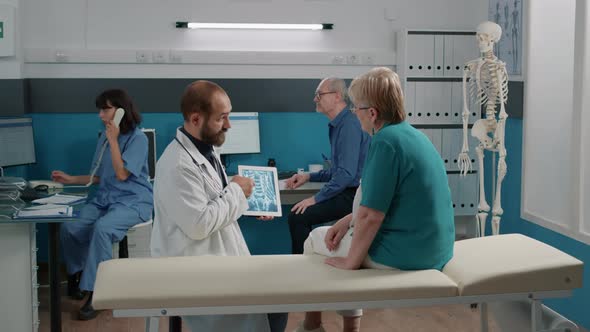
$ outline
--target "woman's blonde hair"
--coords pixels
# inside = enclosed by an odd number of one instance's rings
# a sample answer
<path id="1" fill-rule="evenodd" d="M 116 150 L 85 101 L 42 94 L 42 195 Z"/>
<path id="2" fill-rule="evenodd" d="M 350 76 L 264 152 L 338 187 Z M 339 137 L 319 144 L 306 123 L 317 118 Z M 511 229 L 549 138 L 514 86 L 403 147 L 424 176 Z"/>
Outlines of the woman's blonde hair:
<path id="1" fill-rule="evenodd" d="M 399 76 L 393 71 L 386 67 L 377 67 L 355 78 L 352 82 L 348 90 L 350 99 L 357 106 L 371 107 L 378 110 L 378 119 L 388 123 L 398 123 L 404 121 L 406 117 L 404 106 L 404 99 Z"/>

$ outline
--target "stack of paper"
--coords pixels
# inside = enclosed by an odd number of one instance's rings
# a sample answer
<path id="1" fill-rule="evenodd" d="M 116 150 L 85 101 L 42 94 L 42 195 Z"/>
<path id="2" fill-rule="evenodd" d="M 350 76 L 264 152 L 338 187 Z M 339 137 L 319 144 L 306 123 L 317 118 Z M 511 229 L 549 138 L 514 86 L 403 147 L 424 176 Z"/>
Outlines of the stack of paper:
<path id="1" fill-rule="evenodd" d="M 0 177 L 0 201 L 7 201 L 9 204 L 17 201 L 20 194 L 20 190 L 26 187 L 26 183 L 23 178 L 11 177 Z"/>
<path id="2" fill-rule="evenodd" d="M 26 186 L 26 182 L 23 178 L 17 177 L 0 177 L 0 187 L 12 187 L 17 186 L 15 187 L 23 188 Z"/>
<path id="3" fill-rule="evenodd" d="M 17 211 L 14 215 L 14 218 L 57 218 L 55 217 L 63 218 L 72 217 L 73 208 L 69 206 L 63 205 L 42 205 L 42 206 L 25 209 Z"/>
<path id="4" fill-rule="evenodd" d="M 88 195 L 79 196 L 81 195 L 70 195 L 57 193 L 57 194 L 51 196 L 38 199 L 32 201 L 32 203 L 37 204 L 55 204 L 66 205 L 79 203 L 85 201 Z"/>

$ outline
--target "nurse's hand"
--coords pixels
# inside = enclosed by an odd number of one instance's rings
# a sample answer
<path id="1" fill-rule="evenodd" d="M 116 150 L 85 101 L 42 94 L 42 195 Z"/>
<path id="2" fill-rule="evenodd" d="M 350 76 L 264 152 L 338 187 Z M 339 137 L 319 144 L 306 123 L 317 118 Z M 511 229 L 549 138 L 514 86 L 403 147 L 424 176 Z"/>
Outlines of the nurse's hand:
<path id="1" fill-rule="evenodd" d="M 70 175 L 62 171 L 58 170 L 54 170 L 51 174 L 51 177 L 53 181 L 58 182 L 64 184 L 74 184 L 75 181 L 73 176 Z"/>
<path id="2" fill-rule="evenodd" d="M 233 175 L 231 182 L 234 182 L 240 186 L 244 193 L 247 199 L 251 194 L 254 186 L 254 180 L 250 178 L 237 175 L 235 175 L 234 177 Z"/>
<path id="3" fill-rule="evenodd" d="M 274 216 L 260 216 L 255 219 L 259 220 L 264 221 L 269 221 L 274 219 Z"/>
<path id="4" fill-rule="evenodd" d="M 112 142 L 117 141 L 120 131 L 119 127 L 115 125 L 113 119 L 106 124 L 106 136 L 109 142 L 112 146 Z"/>
<path id="5" fill-rule="evenodd" d="M 294 189 L 299 187 L 310 180 L 310 174 L 308 173 L 302 173 L 298 174 L 295 174 L 290 178 L 285 181 L 285 184 L 286 188 L 290 189 Z"/>

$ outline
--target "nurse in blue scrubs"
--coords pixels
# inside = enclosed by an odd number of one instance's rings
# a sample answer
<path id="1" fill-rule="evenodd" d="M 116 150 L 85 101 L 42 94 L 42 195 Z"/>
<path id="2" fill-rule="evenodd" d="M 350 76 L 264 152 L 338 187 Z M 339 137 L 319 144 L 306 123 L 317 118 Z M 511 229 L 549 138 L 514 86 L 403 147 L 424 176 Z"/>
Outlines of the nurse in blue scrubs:
<path id="1" fill-rule="evenodd" d="M 52 172 L 52 180 L 65 184 L 98 184 L 98 189 L 94 197 L 81 209 L 79 221 L 61 224 L 60 236 L 68 275 L 68 295 L 77 299 L 83 299 L 84 291 L 90 294 L 77 315 L 80 320 L 93 319 L 97 314 L 91 304 L 97 268 L 100 262 L 112 259 L 112 244 L 121 241 L 132 226 L 149 220 L 152 216 L 153 202 L 152 187 L 148 179 L 148 141 L 146 135 L 138 128 L 141 118 L 131 99 L 125 91 L 117 89 L 103 91 L 96 99 L 96 106 L 99 110 L 99 116 L 105 127 L 96 147 L 90 174 L 74 176 L 58 170 Z M 124 114 L 118 127 L 113 121 L 117 108 L 123 108 Z"/>

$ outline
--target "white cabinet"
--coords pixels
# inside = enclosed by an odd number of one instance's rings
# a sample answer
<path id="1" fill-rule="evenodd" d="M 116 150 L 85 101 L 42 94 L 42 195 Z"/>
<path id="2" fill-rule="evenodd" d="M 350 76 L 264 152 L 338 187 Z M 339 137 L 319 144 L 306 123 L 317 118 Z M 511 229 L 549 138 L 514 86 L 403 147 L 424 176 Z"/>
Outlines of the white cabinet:
<path id="1" fill-rule="evenodd" d="M 37 279 L 35 228 L 33 223 L 0 224 L 0 265 L 3 267 L 0 271 L 0 319 L 1 324 L 0 331 L 37 331 L 39 324 L 37 291 L 39 286 Z"/>
<path id="2" fill-rule="evenodd" d="M 477 140 L 468 134 L 470 152 L 474 172 L 460 177 L 457 159 L 462 147 L 463 134 L 462 129 L 463 96 L 462 79 L 464 63 L 477 58 L 479 54 L 474 31 L 410 30 L 403 30 L 398 37 L 398 72 L 404 86 L 407 119 L 413 126 L 421 130 L 433 143 L 440 155 L 446 168 L 456 216 L 476 215 L 479 187 L 475 149 Z M 469 127 L 481 116 L 480 110 L 470 104 L 468 108 L 470 113 Z"/>
<path id="3" fill-rule="evenodd" d="M 451 110 L 451 86 L 448 84 L 440 84 L 440 82 L 432 82 L 417 81 L 413 82 L 407 82 L 408 84 L 412 83 L 414 85 L 415 93 L 414 108 L 413 112 L 407 112 L 408 121 L 414 125 L 423 124 L 436 124 L 445 123 Z"/>
<path id="4" fill-rule="evenodd" d="M 448 173 L 449 185 L 451 192 L 454 211 L 456 216 L 461 216 L 474 215 L 477 213 L 478 193 L 478 174 L 473 173 L 462 176 L 457 173 Z"/>
<path id="5" fill-rule="evenodd" d="M 416 77 L 420 77 L 427 76 L 425 77 L 433 76 L 434 56 L 434 50 L 435 44 L 433 35 L 413 35 L 413 38 L 408 38 L 408 50 L 411 50 L 411 54 L 408 55 L 408 60 L 406 64 L 406 69 L 409 75 Z"/>
<path id="6" fill-rule="evenodd" d="M 399 37 L 398 51 L 400 49 L 400 65 L 397 69 L 401 69 L 402 75 L 406 77 L 462 77 L 464 64 L 468 61 L 475 59 L 479 56 L 478 49 L 475 37 L 475 32 L 471 31 L 406 30 L 404 30 Z"/>

